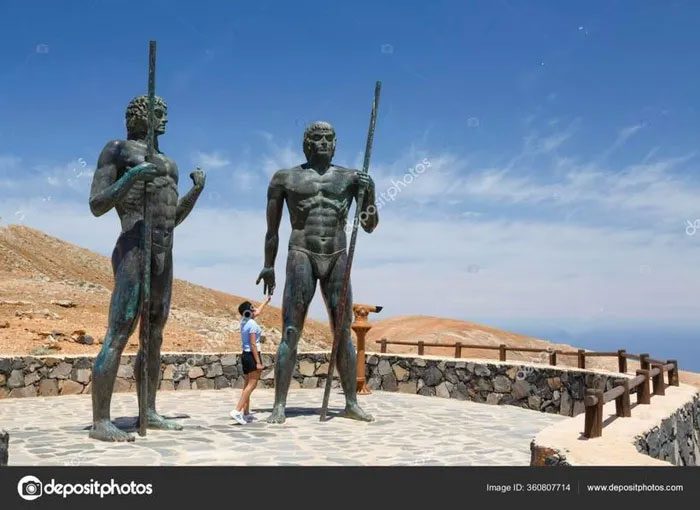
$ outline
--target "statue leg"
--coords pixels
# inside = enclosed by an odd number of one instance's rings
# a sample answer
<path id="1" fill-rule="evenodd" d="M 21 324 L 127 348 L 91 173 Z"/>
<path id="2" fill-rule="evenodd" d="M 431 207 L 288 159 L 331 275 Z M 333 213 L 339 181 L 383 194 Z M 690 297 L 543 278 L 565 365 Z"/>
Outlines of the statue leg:
<path id="1" fill-rule="evenodd" d="M 309 305 L 315 292 L 316 282 L 310 260 L 305 253 L 290 249 L 288 256 L 286 270 L 286 277 L 282 308 L 283 322 L 282 338 L 278 349 L 275 367 L 275 402 L 268 423 L 284 423 L 286 399 L 294 369 L 296 364 L 297 346 Z"/>
<path id="2" fill-rule="evenodd" d="M 139 241 L 122 236 L 118 241 L 112 256 L 112 263 L 114 274 L 114 288 L 111 298 L 109 312 L 108 327 L 102 348 L 93 365 L 91 394 L 93 411 L 93 426 L 89 434 L 90 438 L 106 441 L 134 441 L 134 436 L 117 428 L 110 420 L 110 407 L 113 390 L 122 352 L 137 323 L 140 300 L 141 271 Z"/>
<path id="3" fill-rule="evenodd" d="M 149 346 L 148 377 L 147 429 L 182 430 L 183 426 L 173 420 L 166 419 L 156 412 L 156 394 L 159 386 L 161 375 L 161 349 L 163 338 L 163 331 L 169 315 L 172 286 L 172 250 L 164 252 L 154 246 L 154 259 L 152 265 L 153 270 L 151 280 L 150 342 Z M 141 399 L 140 390 L 142 354 L 140 351 L 136 361 L 135 372 L 138 398 Z M 156 258 L 162 259 L 158 264 Z"/>
<path id="4" fill-rule="evenodd" d="M 360 408 L 357 402 L 356 394 L 357 384 L 356 380 L 357 366 L 356 351 L 353 344 L 351 335 L 352 307 L 352 296 L 351 285 L 349 284 L 344 316 L 341 327 L 341 335 L 337 350 L 336 364 L 346 400 L 345 417 L 365 421 L 373 421 L 373 417 Z M 328 312 L 332 329 L 336 331 L 336 315 L 339 306 L 347 257 L 346 253 L 342 253 L 334 265 L 330 273 L 326 278 L 321 280 L 321 290 Z"/>

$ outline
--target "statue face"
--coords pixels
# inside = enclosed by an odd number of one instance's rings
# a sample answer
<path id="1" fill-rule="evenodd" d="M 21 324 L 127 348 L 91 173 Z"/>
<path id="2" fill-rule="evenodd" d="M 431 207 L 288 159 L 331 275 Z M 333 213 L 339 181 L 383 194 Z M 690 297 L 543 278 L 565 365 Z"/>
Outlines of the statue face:
<path id="1" fill-rule="evenodd" d="M 304 151 L 308 160 L 319 156 L 331 159 L 333 156 L 335 151 L 336 141 L 335 133 L 332 128 L 322 127 L 312 129 L 305 137 L 304 142 Z"/>
<path id="2" fill-rule="evenodd" d="M 165 133 L 166 127 L 168 121 L 167 114 L 167 107 L 156 104 L 154 109 L 155 123 L 155 130 L 156 134 L 160 135 Z"/>

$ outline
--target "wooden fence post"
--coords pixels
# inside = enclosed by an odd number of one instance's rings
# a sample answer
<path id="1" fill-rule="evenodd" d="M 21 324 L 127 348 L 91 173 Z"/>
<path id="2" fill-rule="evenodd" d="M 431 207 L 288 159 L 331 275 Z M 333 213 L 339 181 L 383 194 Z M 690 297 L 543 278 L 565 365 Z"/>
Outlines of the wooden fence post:
<path id="1" fill-rule="evenodd" d="M 578 353 L 578 368 L 583 369 L 585 369 L 585 350 L 579 348 Z"/>
<path id="2" fill-rule="evenodd" d="M 418 353 L 419 355 L 423 355 L 424 353 L 424 341 L 419 341 L 418 344 Z"/>
<path id="3" fill-rule="evenodd" d="M 653 377 L 652 381 L 653 391 L 654 395 L 661 396 L 665 395 L 664 370 L 664 364 L 659 364 L 655 366 L 660 371 L 657 375 Z"/>
<path id="4" fill-rule="evenodd" d="M 386 338 L 382 338 L 380 341 L 381 349 L 380 348 L 381 353 L 386 353 L 387 351 L 387 340 Z"/>
<path id="5" fill-rule="evenodd" d="M 674 365 L 673 369 L 669 370 L 668 374 L 669 380 L 669 385 L 678 386 L 679 386 L 679 382 L 678 365 L 677 360 L 668 360 L 668 363 L 670 363 Z"/>
<path id="6" fill-rule="evenodd" d="M 500 344 L 499 349 L 499 358 L 501 362 L 506 361 L 506 345 L 504 344 Z"/>
<path id="7" fill-rule="evenodd" d="M 624 393 L 616 399 L 616 415 L 619 417 L 630 417 L 631 415 L 630 393 L 629 384 L 629 380 L 624 380 L 621 384 L 624 388 Z"/>
<path id="8" fill-rule="evenodd" d="M 649 370 L 644 369 L 640 369 L 636 371 L 637 375 L 644 375 L 644 381 L 638 386 L 637 395 L 637 404 L 650 404 L 649 374 Z"/>
<path id="9" fill-rule="evenodd" d="M 455 358 L 461 358 L 462 343 L 460 342 L 456 342 L 455 345 Z"/>
<path id="10" fill-rule="evenodd" d="M 618 371 L 621 373 L 627 373 L 627 364 L 626 351 L 625 349 L 622 349 L 618 350 Z"/>
<path id="11" fill-rule="evenodd" d="M 584 436 L 587 438 L 594 438 L 602 436 L 602 421 L 604 398 L 603 390 L 590 388 L 586 390 L 586 397 L 584 398 L 585 408 L 585 413 Z"/>
<path id="12" fill-rule="evenodd" d="M 557 354 L 556 350 L 554 350 L 549 353 L 549 361 L 550 365 L 556 366 L 557 364 Z"/>
<path id="13" fill-rule="evenodd" d="M 650 370 L 649 355 L 648 353 L 643 353 L 645 354 L 640 354 L 640 368 L 643 370 Z"/>

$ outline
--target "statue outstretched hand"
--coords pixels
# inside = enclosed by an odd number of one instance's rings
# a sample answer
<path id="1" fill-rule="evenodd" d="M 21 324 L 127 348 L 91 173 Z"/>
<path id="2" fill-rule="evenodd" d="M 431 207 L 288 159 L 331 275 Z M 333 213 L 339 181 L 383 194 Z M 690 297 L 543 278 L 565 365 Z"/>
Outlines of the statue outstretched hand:
<path id="1" fill-rule="evenodd" d="M 261 271 L 256 281 L 256 286 L 262 279 L 264 284 L 263 289 L 264 294 L 272 296 L 275 286 L 275 276 L 274 267 L 264 267 Z"/>

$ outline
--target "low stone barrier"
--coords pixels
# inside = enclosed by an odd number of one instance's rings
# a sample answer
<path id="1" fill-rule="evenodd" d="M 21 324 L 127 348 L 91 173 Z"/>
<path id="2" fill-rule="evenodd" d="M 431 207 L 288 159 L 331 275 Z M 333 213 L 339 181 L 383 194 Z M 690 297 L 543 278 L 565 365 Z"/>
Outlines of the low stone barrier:
<path id="1" fill-rule="evenodd" d="M 666 461 L 672 464 L 680 466 L 700 466 L 700 395 L 696 394 L 693 399 L 675 412 L 669 417 L 662 420 L 660 425 L 637 437 L 635 443 L 637 450 L 653 458 Z"/>
<path id="2" fill-rule="evenodd" d="M 36 357 L 0 357 L 0 398 L 66 395 L 91 392 L 91 380 L 94 357 L 78 356 L 56 356 Z M 242 388 L 244 381 L 240 357 L 238 353 L 164 353 L 162 357 L 160 389 L 165 390 L 215 389 L 232 387 Z M 299 353 L 290 388 L 315 388 L 323 385 L 327 376 L 329 352 Z M 136 383 L 134 372 L 135 354 L 127 354 L 121 358 L 115 385 L 115 392 L 135 391 Z M 274 355 L 263 353 L 262 358 L 264 368 L 261 377 L 261 387 L 274 387 Z"/>
<path id="3" fill-rule="evenodd" d="M 372 354 L 367 356 L 367 385 L 372 389 L 395 391 L 493 404 L 506 404 L 543 412 L 574 416 L 584 412 L 583 400 L 586 388 L 610 389 L 622 377 L 611 374 L 595 373 L 574 368 L 529 364 L 525 365 L 487 360 L 448 359 L 431 356 Z"/>
<path id="4" fill-rule="evenodd" d="M 610 389 L 620 377 L 567 367 L 553 367 L 546 365 L 524 365 L 486 360 L 449 359 L 430 356 L 368 354 L 366 358 L 367 383 L 370 388 L 387 391 L 396 391 L 494 404 L 508 404 L 543 412 L 574 416 L 584 411 L 583 400 L 586 388 Z M 62 395 L 90 393 L 93 357 L 79 356 L 56 356 L 36 357 L 0 357 L 0 398 Z M 162 357 L 160 389 L 165 390 L 240 388 L 244 382 L 239 353 L 164 353 Z M 323 386 L 328 372 L 329 352 L 299 352 L 291 388 L 314 388 Z M 115 384 L 115 392 L 135 391 L 134 354 L 122 356 Z M 262 353 L 263 368 L 261 386 L 274 387 L 274 354 Z"/>
<path id="5" fill-rule="evenodd" d="M 367 385 L 373 389 L 458 399 L 484 403 L 513 405 L 538 411 L 573 416 L 584 412 L 583 399 L 586 388 L 610 389 L 620 377 L 610 374 L 596 373 L 569 367 L 553 367 L 546 365 L 525 365 L 487 360 L 470 360 L 408 355 L 368 354 L 366 358 Z M 0 398 L 62 395 L 90 393 L 93 357 L 79 356 L 27 357 L 0 357 Z M 240 388 L 244 382 L 239 353 L 163 353 L 160 389 L 165 390 Z M 328 372 L 329 352 L 299 352 L 291 388 L 314 388 L 323 386 Z M 122 356 L 115 384 L 116 392 L 135 391 L 134 353 Z M 263 353 L 262 387 L 274 387 L 274 354 Z"/>

